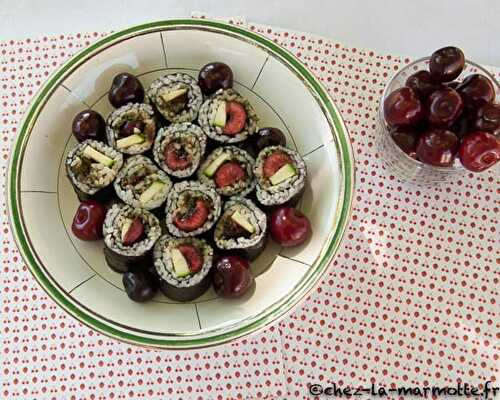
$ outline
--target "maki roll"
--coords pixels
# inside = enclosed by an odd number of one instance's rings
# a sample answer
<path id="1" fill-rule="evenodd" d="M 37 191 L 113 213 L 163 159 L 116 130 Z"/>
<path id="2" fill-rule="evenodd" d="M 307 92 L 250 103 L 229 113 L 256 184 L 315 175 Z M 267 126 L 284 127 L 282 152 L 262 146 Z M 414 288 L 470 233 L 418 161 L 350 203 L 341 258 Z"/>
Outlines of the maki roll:
<path id="1" fill-rule="evenodd" d="M 127 205 L 119 204 L 115 204 L 108 211 L 106 215 L 103 227 L 104 243 L 105 243 L 104 252 L 106 261 L 110 268 L 118 272 L 127 272 L 135 268 L 148 269 L 152 262 L 152 248 L 161 235 L 161 230 L 159 220 L 151 213 L 145 210 L 134 208 Z"/>
<path id="2" fill-rule="evenodd" d="M 234 146 L 224 146 L 216 149 L 209 155 L 201 166 L 198 172 L 199 180 L 203 183 L 207 183 L 214 184 L 218 193 L 224 196 L 231 196 L 236 195 L 245 196 L 253 190 L 255 186 L 255 182 L 253 172 L 255 161 L 246 151 Z"/>
<path id="3" fill-rule="evenodd" d="M 202 92 L 195 79 L 189 75 L 182 73 L 167 75 L 159 78 L 152 82 L 146 93 L 150 101 L 163 116 L 169 121 L 173 123 L 190 122 L 195 120 L 198 114 L 203 98 Z"/>
<path id="4" fill-rule="evenodd" d="M 214 188 L 195 181 L 184 181 L 173 185 L 172 189 L 168 195 L 165 211 L 167 228 L 173 236 L 182 237 L 196 236 L 209 230 L 219 218 L 221 210 L 221 199 Z"/>
<path id="5" fill-rule="evenodd" d="M 256 161 L 254 172 L 257 182 L 256 192 L 257 200 L 263 205 L 268 206 L 281 205 L 286 203 L 290 205 L 295 205 L 298 201 L 304 190 L 307 173 L 305 163 L 298 153 L 283 146 L 270 146 L 263 149 L 259 154 Z"/>
<path id="6" fill-rule="evenodd" d="M 220 90 L 204 102 L 200 109 L 198 121 L 207 136 L 216 141 L 223 144 L 243 142 L 257 131 L 257 126 L 258 118 L 253 108 L 250 103 L 233 89 L 224 90 Z"/>
<path id="7" fill-rule="evenodd" d="M 173 124 L 166 128 L 160 129 L 154 143 L 153 151 L 154 159 L 159 166 L 170 175 L 179 178 L 185 178 L 191 176 L 198 167 L 201 159 L 205 151 L 206 143 L 206 137 L 200 127 L 187 122 L 183 123 Z"/>
<path id="8" fill-rule="evenodd" d="M 93 140 L 85 140 L 69 152 L 65 161 L 66 172 L 80 201 L 83 201 L 92 198 L 102 201 L 107 201 L 113 194 L 113 188 L 112 184 L 123 165 L 123 155 L 111 147 L 99 141 Z"/>
<path id="9" fill-rule="evenodd" d="M 163 235 L 158 241 L 155 246 L 153 254 L 155 271 L 160 283 L 160 290 L 168 297 L 177 301 L 190 301 L 200 296 L 207 290 L 210 285 L 210 279 L 209 272 L 212 266 L 213 254 L 213 250 L 203 239 L 189 238 L 173 238 L 167 235 Z"/>
<path id="10" fill-rule="evenodd" d="M 123 202 L 135 208 L 142 208 L 147 210 L 151 210 L 160 207 L 165 201 L 172 186 L 170 179 L 165 172 L 159 169 L 151 160 L 146 157 L 141 155 L 129 157 L 113 184 L 117 195 Z"/>
<path id="11" fill-rule="evenodd" d="M 134 155 L 141 154 L 151 149 L 156 134 L 157 126 L 154 115 L 154 111 L 152 107 L 146 104 L 129 103 L 113 111 L 109 116 L 106 123 L 106 134 L 108 142 L 112 147 L 125 154 Z"/>
<path id="12" fill-rule="evenodd" d="M 222 250 L 233 250 L 239 253 L 243 256 L 251 260 L 255 259 L 265 248 L 267 236 L 267 215 L 257 207 L 251 200 L 239 197 L 236 197 L 225 203 L 224 210 L 219 220 L 216 225 L 214 235 L 214 240 L 217 247 Z"/>

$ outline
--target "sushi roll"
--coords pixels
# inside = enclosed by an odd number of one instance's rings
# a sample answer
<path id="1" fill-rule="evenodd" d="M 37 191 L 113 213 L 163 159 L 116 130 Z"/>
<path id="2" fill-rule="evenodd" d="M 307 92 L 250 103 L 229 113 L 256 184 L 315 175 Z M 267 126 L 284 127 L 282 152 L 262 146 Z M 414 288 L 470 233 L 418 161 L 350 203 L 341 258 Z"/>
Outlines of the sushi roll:
<path id="1" fill-rule="evenodd" d="M 173 123 L 190 122 L 195 120 L 198 114 L 203 98 L 202 92 L 195 79 L 189 75 L 182 73 L 167 75 L 159 78 L 152 82 L 146 93 L 149 100 L 156 108 L 168 121 Z"/>
<path id="2" fill-rule="evenodd" d="M 113 147 L 124 154 L 133 155 L 141 154 L 149 150 L 153 144 L 157 129 L 157 125 L 154 114 L 154 110 L 150 105 L 138 103 L 129 103 L 113 111 L 109 116 L 106 123 L 106 134 L 108 143 Z"/>
<path id="3" fill-rule="evenodd" d="M 153 254 L 155 271 L 159 281 L 161 291 L 168 297 L 177 301 L 190 301 L 200 296 L 207 290 L 210 285 L 210 277 L 209 273 L 212 266 L 213 254 L 213 250 L 203 239 L 189 238 L 173 238 L 168 235 L 164 235 L 159 239 L 154 248 Z"/>
<path id="4" fill-rule="evenodd" d="M 172 186 L 170 179 L 165 172 L 159 169 L 151 160 L 146 157 L 141 155 L 129 157 L 113 184 L 117 195 L 123 202 L 135 208 L 142 208 L 147 210 L 151 210 L 160 207 L 165 201 Z"/>
<path id="5" fill-rule="evenodd" d="M 117 272 L 127 272 L 135 268 L 148 269 L 152 262 L 152 248 L 161 235 L 161 230 L 159 220 L 151 213 L 145 210 L 131 207 L 127 205 L 119 204 L 115 204 L 108 211 L 106 215 L 103 227 L 103 233 L 105 246 L 104 249 L 105 260 L 110 268 Z"/>
<path id="6" fill-rule="evenodd" d="M 255 111 L 251 105 L 247 100 L 232 89 L 224 90 L 220 90 L 202 104 L 199 114 L 198 121 L 207 136 L 216 141 L 223 144 L 238 143 L 244 141 L 257 131 L 257 126 L 258 118 Z"/>
<path id="7" fill-rule="evenodd" d="M 239 197 L 236 197 L 225 203 L 224 210 L 219 220 L 216 225 L 214 235 L 214 240 L 217 247 L 222 250 L 231 250 L 239 253 L 250 260 L 255 259 L 265 248 L 267 236 L 267 215 L 257 207 L 251 200 Z"/>
<path id="8" fill-rule="evenodd" d="M 102 201 L 107 201 L 113 194 L 113 186 L 112 184 L 123 165 L 123 158 L 122 154 L 111 147 L 99 141 L 91 140 L 85 140 L 69 152 L 65 161 L 66 172 L 80 201 L 87 200 L 91 198 Z"/>
<path id="9" fill-rule="evenodd" d="M 196 236 L 209 230 L 219 218 L 221 210 L 221 198 L 213 187 L 201 183 L 197 181 L 183 181 L 173 185 L 172 189 L 168 195 L 165 209 L 167 230 L 176 237 L 183 237 Z"/>
<path id="10" fill-rule="evenodd" d="M 198 167 L 205 150 L 206 144 L 206 137 L 201 128 L 186 121 L 185 123 L 173 124 L 166 128 L 160 129 L 154 143 L 153 152 L 154 158 L 157 164 L 166 172 L 170 175 L 177 178 L 186 178 L 192 175 Z"/>
<path id="11" fill-rule="evenodd" d="M 257 182 L 256 193 L 257 199 L 263 206 L 272 206 L 285 204 L 294 205 L 298 202 L 303 192 L 305 185 L 307 173 L 305 163 L 298 153 L 283 146 L 270 146 L 262 149 L 257 158 L 254 172 Z"/>
<path id="12" fill-rule="evenodd" d="M 215 185 L 218 193 L 224 196 L 232 196 L 234 195 L 245 196 L 255 188 L 255 180 L 253 175 L 253 171 L 255 160 L 244 150 L 234 146 L 224 146 L 216 149 L 209 155 L 203 163 L 198 171 L 198 178 L 203 183 Z"/>

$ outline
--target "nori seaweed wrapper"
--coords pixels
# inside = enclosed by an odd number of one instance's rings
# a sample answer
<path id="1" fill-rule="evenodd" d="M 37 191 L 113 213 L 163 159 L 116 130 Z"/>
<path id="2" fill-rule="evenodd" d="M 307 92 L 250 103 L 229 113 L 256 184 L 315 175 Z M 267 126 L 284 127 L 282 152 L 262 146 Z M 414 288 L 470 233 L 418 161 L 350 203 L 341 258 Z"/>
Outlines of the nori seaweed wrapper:
<path id="1" fill-rule="evenodd" d="M 154 249 L 154 264 L 159 281 L 160 289 L 167 297 L 177 301 L 190 301 L 195 299 L 202 295 L 209 287 L 211 282 L 211 271 L 213 260 L 213 248 L 204 240 L 196 238 L 175 238 L 169 235 L 163 235 L 157 242 Z M 179 277 L 175 276 L 175 271 L 171 257 L 170 251 L 184 244 L 192 245 L 196 247 L 202 257 L 202 267 L 199 271 L 187 276 Z"/>
<path id="2" fill-rule="evenodd" d="M 229 251 L 237 253 L 250 260 L 257 258 L 265 248 L 267 241 L 267 215 L 262 211 L 250 200 L 245 198 L 236 197 L 225 203 L 224 211 L 215 228 L 214 235 L 214 240 L 217 247 L 223 251 Z M 249 224 L 253 227 L 254 232 L 250 233 L 233 220 L 232 215 L 237 212 L 244 216 Z"/>
<path id="3" fill-rule="evenodd" d="M 161 229 L 159 221 L 152 213 L 142 209 L 135 209 L 127 205 L 119 204 L 114 204 L 108 211 L 104 222 L 103 231 L 105 247 L 104 250 L 105 259 L 110 268 L 117 272 L 126 272 L 138 268 L 148 268 L 152 263 L 152 248 L 161 235 Z M 126 221 L 135 219 L 140 218 L 144 228 L 143 236 L 137 241 L 131 245 L 125 245 L 122 240 L 121 234 L 122 228 Z"/>

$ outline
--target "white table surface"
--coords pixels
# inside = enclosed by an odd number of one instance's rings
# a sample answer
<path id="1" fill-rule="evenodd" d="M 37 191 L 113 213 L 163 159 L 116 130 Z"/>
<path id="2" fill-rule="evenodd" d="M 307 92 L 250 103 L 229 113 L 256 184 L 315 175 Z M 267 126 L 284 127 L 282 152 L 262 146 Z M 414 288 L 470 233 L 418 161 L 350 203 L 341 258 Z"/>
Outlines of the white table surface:
<path id="1" fill-rule="evenodd" d="M 481 63 L 500 66 L 500 0 L 385 0 L 374 1 L 366 0 L 290 0 L 286 1 L 266 0 L 83 0 L 0 0 L 0 40 L 33 37 L 44 35 L 80 32 L 117 30 L 130 25 L 148 21 L 176 17 L 187 17 L 194 11 L 203 11 L 215 16 L 244 16 L 250 21 L 320 34 L 347 44 L 382 51 L 417 57 L 425 55 L 444 45 L 453 44 L 461 47 L 469 58 Z"/>

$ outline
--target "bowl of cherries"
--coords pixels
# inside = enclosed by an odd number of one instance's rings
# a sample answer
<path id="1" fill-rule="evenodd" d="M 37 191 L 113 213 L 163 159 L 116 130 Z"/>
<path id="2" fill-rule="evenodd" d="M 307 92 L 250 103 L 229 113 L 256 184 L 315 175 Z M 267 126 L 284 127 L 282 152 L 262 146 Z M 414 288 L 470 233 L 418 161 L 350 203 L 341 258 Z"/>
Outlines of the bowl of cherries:
<path id="1" fill-rule="evenodd" d="M 466 171 L 481 172 L 489 169 L 499 164 L 500 156 L 500 85 L 488 71 L 476 63 L 466 60 L 462 51 L 456 47 L 449 46 L 437 50 L 429 57 L 422 58 L 411 63 L 399 71 L 387 84 L 381 99 L 379 109 L 380 131 L 379 139 L 381 157 L 390 170 L 401 180 L 418 184 L 427 184 L 446 181 Z"/>

